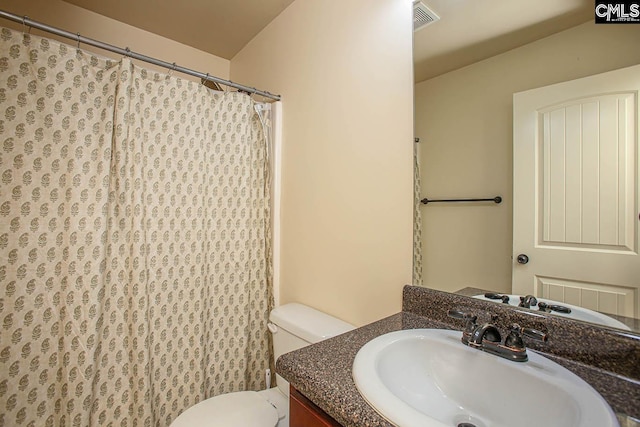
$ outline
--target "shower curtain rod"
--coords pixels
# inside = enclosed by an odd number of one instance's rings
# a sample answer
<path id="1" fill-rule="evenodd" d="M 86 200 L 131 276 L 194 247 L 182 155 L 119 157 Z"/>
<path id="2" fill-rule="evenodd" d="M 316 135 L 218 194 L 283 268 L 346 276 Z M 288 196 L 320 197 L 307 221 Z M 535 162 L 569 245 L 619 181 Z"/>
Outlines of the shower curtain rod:
<path id="1" fill-rule="evenodd" d="M 241 91 L 259 95 L 277 101 L 281 100 L 280 95 L 276 95 L 269 92 L 246 86 L 200 72 L 171 63 L 147 56 L 131 51 L 128 47 L 124 49 L 96 40 L 82 36 L 78 33 L 75 34 L 31 19 L 26 16 L 22 17 L 0 9 L 0 17 L 12 21 L 66 38 L 76 41 L 80 44 L 85 44 L 145 62 L 171 70 L 235 88 Z"/>

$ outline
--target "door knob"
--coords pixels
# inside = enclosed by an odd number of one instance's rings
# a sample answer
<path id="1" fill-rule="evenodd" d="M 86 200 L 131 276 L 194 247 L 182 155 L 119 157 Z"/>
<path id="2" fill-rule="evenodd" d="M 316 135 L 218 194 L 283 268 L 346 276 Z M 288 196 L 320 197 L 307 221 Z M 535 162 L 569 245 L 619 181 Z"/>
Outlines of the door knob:
<path id="1" fill-rule="evenodd" d="M 520 264 L 527 264 L 529 261 L 529 257 L 525 254 L 519 254 L 517 257 L 517 262 Z"/>

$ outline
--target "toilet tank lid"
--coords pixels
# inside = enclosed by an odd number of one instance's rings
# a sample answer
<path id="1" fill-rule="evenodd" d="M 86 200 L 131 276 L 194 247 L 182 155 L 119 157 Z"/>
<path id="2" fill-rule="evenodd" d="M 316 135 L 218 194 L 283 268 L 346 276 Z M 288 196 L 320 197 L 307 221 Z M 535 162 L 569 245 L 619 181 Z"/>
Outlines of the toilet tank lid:
<path id="1" fill-rule="evenodd" d="M 270 318 L 271 322 L 304 340 L 310 343 L 315 343 L 323 340 L 349 331 L 356 328 L 352 325 L 320 311 L 299 303 L 289 303 L 275 308 L 271 311 Z"/>

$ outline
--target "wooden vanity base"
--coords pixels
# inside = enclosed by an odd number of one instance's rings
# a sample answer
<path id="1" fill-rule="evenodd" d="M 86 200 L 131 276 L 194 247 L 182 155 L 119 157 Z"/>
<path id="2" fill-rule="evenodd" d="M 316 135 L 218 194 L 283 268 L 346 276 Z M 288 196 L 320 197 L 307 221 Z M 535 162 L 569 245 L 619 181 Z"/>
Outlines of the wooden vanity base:
<path id="1" fill-rule="evenodd" d="M 290 427 L 340 427 L 342 426 L 292 386 L 290 386 L 290 406 L 289 410 L 290 414 Z"/>

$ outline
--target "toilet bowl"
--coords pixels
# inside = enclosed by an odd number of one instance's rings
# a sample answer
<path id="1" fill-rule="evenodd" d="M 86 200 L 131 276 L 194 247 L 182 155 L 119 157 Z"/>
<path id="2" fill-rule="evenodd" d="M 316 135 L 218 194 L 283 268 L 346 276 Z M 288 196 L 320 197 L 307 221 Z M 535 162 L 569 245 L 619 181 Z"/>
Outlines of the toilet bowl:
<path id="1" fill-rule="evenodd" d="M 288 427 L 289 383 L 277 374 L 277 386 L 266 390 L 237 392 L 220 395 L 207 399 L 186 410 L 175 419 L 169 427 Z M 276 308 L 271 312 L 268 327 L 273 336 L 274 356 L 276 360 L 280 355 L 326 339 L 354 329 L 354 326 L 307 306 L 296 303 L 290 303 Z"/>

